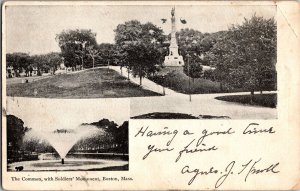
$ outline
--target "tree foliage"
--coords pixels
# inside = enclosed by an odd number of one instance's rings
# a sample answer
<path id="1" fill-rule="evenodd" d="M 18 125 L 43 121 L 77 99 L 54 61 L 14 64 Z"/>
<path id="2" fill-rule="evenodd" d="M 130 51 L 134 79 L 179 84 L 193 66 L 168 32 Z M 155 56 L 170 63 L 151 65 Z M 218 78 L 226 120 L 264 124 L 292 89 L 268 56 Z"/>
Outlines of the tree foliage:
<path id="1" fill-rule="evenodd" d="M 16 75 L 16 77 L 19 77 L 21 72 L 24 70 L 25 70 L 26 74 L 32 71 L 32 60 L 29 54 L 25 53 L 9 53 L 6 55 L 6 59 L 7 67 L 12 67 Z"/>
<path id="2" fill-rule="evenodd" d="M 10 148 L 10 149 L 18 151 L 20 150 L 23 138 L 23 137 L 25 134 L 29 129 L 26 127 L 24 127 L 24 123 L 22 120 L 17 117 L 13 115 L 7 115 L 7 144 Z"/>
<path id="3" fill-rule="evenodd" d="M 79 148 L 82 148 L 97 147 L 105 145 L 108 152 L 117 152 L 128 153 L 128 121 L 123 122 L 123 124 L 119 126 L 113 121 L 111 121 L 107 119 L 102 119 L 97 122 L 95 122 L 88 124 L 82 124 L 85 125 L 92 125 L 101 130 L 102 133 L 95 134 L 95 136 L 81 140 L 77 143 L 75 145 L 72 150 L 73 151 Z M 115 148 L 110 146 L 115 145 Z"/>
<path id="4" fill-rule="evenodd" d="M 188 63 L 184 65 L 184 73 L 188 75 L 189 76 L 194 79 L 195 78 L 200 78 L 202 74 L 201 71 L 202 73 L 202 67 L 198 61 L 198 63 L 196 62 L 189 64 Z"/>
<path id="5" fill-rule="evenodd" d="M 134 75 L 140 76 L 140 85 L 142 82 L 142 78 L 146 76 L 154 73 L 157 69 L 157 65 L 161 65 L 163 58 L 163 43 L 166 37 L 163 34 L 163 30 L 151 23 L 141 24 L 138 20 L 133 20 L 123 23 L 125 24 L 119 24 L 115 30 L 115 40 L 117 48 L 115 49 L 117 50 L 116 54 L 121 63 L 120 64 L 121 67 L 125 66 L 132 71 Z"/>
<path id="6" fill-rule="evenodd" d="M 203 64 L 203 60 L 202 60 L 201 56 L 203 53 L 203 51 L 201 47 L 201 42 L 205 36 L 204 34 L 199 31 L 192 29 L 185 28 L 185 29 L 180 30 L 177 34 L 179 49 L 180 54 L 183 56 L 185 64 L 184 65 L 184 73 L 192 78 L 197 78 L 201 77 L 202 68 L 201 64 Z"/>
<path id="7" fill-rule="evenodd" d="M 77 64 L 78 65 L 82 65 L 81 66 L 83 69 L 87 63 L 88 65 L 88 60 L 87 58 L 88 56 L 86 52 L 86 47 L 92 46 L 96 47 L 97 46 L 96 37 L 96 33 L 94 33 L 90 30 L 80 29 L 81 30 L 78 29 L 74 30 L 62 31 L 61 33 L 57 34 L 56 39 L 58 42 L 58 44 L 61 49 L 61 54 L 64 59 L 65 66 L 67 67 L 71 67 L 75 68 Z"/>
<path id="8" fill-rule="evenodd" d="M 7 115 L 7 135 L 6 133 L 7 139 L 7 158 L 8 162 L 20 161 L 21 158 L 24 157 L 22 148 L 23 138 L 26 132 L 30 130 L 26 127 L 24 127 L 24 122 L 20 119 L 17 117 L 13 115 Z"/>
<path id="9" fill-rule="evenodd" d="M 182 29 L 176 34 L 178 41 L 179 51 L 181 55 L 185 58 L 186 58 L 186 55 L 195 56 L 195 58 L 196 58 L 201 55 L 202 52 L 200 48 L 200 43 L 203 38 L 204 38 L 204 34 L 203 34 L 199 31 L 192 29 L 184 28 L 186 29 Z"/>
<path id="10" fill-rule="evenodd" d="M 25 53 L 16 53 L 8 54 L 6 55 L 7 63 L 7 67 L 12 67 L 15 72 L 17 78 L 18 77 L 19 77 L 21 72 L 25 72 L 26 77 L 27 76 L 32 76 L 32 73 L 35 67 L 38 71 L 38 75 L 42 75 L 43 71 L 44 72 L 48 73 L 50 70 L 54 74 L 58 67 L 62 62 L 62 59 L 60 54 L 55 52 L 52 52 L 47 54 L 34 55 L 30 56 L 29 54 Z"/>
<path id="11" fill-rule="evenodd" d="M 95 63 L 95 59 L 98 57 L 99 53 L 98 49 L 96 47 L 92 46 L 87 46 L 89 47 L 86 47 L 87 54 L 92 60 L 92 67 L 94 71 Z"/>
<path id="12" fill-rule="evenodd" d="M 51 71 L 53 75 L 57 69 L 62 62 L 61 54 L 53 52 L 51 53 L 38 55 L 34 55 L 30 58 L 32 58 L 32 66 L 37 68 L 38 75 L 42 75 L 43 72 L 48 73 Z"/>
<path id="13" fill-rule="evenodd" d="M 262 17 L 258 17 L 254 15 L 251 19 L 245 19 L 242 25 L 232 26 L 226 34 L 218 38 L 216 42 L 207 54 L 212 65 L 216 66 L 216 69 L 213 74 L 215 79 L 236 88 L 242 88 L 252 92 L 255 90 L 276 89 L 276 70 L 275 66 L 276 62 L 276 49 L 277 45 L 276 32 L 276 24 L 273 18 L 269 19 L 265 19 Z"/>
<path id="14" fill-rule="evenodd" d="M 102 65 L 116 64 L 118 61 L 116 51 L 118 51 L 114 49 L 117 47 L 113 44 L 107 43 L 102 43 L 98 45 L 99 59 Z"/>

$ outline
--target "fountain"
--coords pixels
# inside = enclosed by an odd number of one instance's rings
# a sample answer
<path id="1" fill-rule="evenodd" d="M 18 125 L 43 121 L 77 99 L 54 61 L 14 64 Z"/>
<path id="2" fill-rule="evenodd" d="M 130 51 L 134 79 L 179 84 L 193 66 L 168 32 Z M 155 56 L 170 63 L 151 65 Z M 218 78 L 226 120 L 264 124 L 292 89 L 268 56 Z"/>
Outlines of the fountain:
<path id="1" fill-rule="evenodd" d="M 103 128 L 99 128 L 94 125 L 87 124 L 83 124 L 71 129 L 61 129 L 47 128 L 49 129 L 39 128 L 29 129 L 22 138 L 22 150 L 26 151 L 28 156 L 33 156 L 34 154 L 36 158 L 32 160 L 27 160 L 10 163 L 8 165 L 8 171 L 58 171 L 81 170 L 92 170 L 106 168 L 117 168 L 128 164 L 128 160 L 121 158 L 117 155 L 113 154 L 109 159 L 105 154 L 105 158 L 101 153 L 80 152 L 82 151 L 68 154 L 75 144 L 79 142 L 80 146 L 81 142 L 85 145 L 85 141 L 96 140 L 95 145 L 88 144 L 88 149 L 99 147 L 99 143 L 104 140 L 111 140 L 111 135 Z M 56 153 L 53 152 L 55 149 Z M 76 147 L 74 151 L 76 151 Z"/>
<path id="2" fill-rule="evenodd" d="M 66 156 L 68 153 L 76 143 L 80 140 L 92 137 L 92 136 L 105 134 L 104 130 L 103 129 L 99 129 L 94 126 L 88 125 L 83 125 L 85 126 L 80 126 L 74 129 L 57 129 L 53 131 L 39 131 L 31 129 L 30 131 L 25 134 L 23 142 L 25 143 L 32 142 L 33 142 L 33 145 L 38 144 L 49 145 L 55 149 L 59 156 L 61 160 L 61 164 L 65 164 L 65 160 Z"/>
<path id="3" fill-rule="evenodd" d="M 51 145 L 57 152 L 59 155 L 61 159 L 61 164 L 65 164 L 65 159 L 67 154 L 78 141 L 84 138 L 87 138 L 100 132 L 103 133 L 103 130 L 95 128 L 96 127 L 90 126 L 79 126 L 78 128 L 74 129 L 58 129 L 50 133 L 47 133 L 42 135 Z"/>

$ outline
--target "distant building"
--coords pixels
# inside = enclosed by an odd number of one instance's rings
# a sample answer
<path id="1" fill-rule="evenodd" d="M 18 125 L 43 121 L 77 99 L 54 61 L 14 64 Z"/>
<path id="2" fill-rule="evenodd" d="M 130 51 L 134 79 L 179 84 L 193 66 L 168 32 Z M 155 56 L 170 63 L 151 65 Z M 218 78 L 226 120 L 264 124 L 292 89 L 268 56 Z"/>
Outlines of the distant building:
<path id="1" fill-rule="evenodd" d="M 65 70 L 66 68 L 65 64 L 64 63 L 63 61 L 59 66 L 59 67 L 61 70 Z"/>
<path id="2" fill-rule="evenodd" d="M 33 67 L 32 74 L 32 76 L 37 76 L 38 72 L 38 68 L 37 67 Z"/>
<path id="3" fill-rule="evenodd" d="M 202 72 L 208 71 L 210 70 L 214 70 L 217 68 L 213 67 L 204 65 L 200 65 L 202 66 Z"/>
<path id="4" fill-rule="evenodd" d="M 16 71 L 14 70 L 12 66 L 8 66 L 6 70 L 6 76 L 7 78 L 22 77 L 26 76 L 26 72 L 23 68 L 22 70 L 17 69 L 17 74 L 18 72 L 19 76 L 16 75 Z M 30 73 L 27 75 L 32 76 L 37 76 L 38 72 L 38 68 L 36 67 L 32 67 L 32 71 L 30 75 Z"/>
<path id="5" fill-rule="evenodd" d="M 15 71 L 14 71 L 12 66 L 8 66 L 6 70 L 6 76 L 7 78 L 11 78 L 15 77 Z"/>
<path id="6" fill-rule="evenodd" d="M 67 72 L 67 68 L 64 63 L 65 62 L 61 62 L 58 68 L 55 72 L 57 74 L 62 74 Z"/>

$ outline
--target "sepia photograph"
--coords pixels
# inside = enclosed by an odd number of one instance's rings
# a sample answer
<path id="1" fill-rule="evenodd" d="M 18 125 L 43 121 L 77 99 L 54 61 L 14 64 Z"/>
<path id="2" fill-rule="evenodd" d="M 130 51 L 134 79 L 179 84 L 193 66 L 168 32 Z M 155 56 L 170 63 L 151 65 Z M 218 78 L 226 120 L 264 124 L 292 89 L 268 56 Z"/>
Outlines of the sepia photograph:
<path id="1" fill-rule="evenodd" d="M 131 98 L 130 118 L 135 119 L 277 119 L 277 74 L 276 70 L 277 56 L 277 36 L 276 5 L 233 6 L 211 5 L 132 5 L 128 6 L 116 5 L 79 6 L 63 5 L 59 6 L 33 5 L 6 6 L 6 81 L 8 97 L 55 98 L 68 98 L 72 99 L 93 98 Z"/>
<path id="2" fill-rule="evenodd" d="M 28 99 L 14 100 L 8 99 L 7 104 L 8 108 L 6 117 L 7 121 L 7 171 L 121 171 L 128 170 L 129 165 L 128 148 L 128 130 L 129 108 L 129 102 L 121 101 L 106 101 L 102 100 L 80 105 L 80 102 L 75 103 L 72 100 L 62 103 L 56 100 L 46 102 L 39 99 Z M 28 105 L 30 105 L 30 110 L 25 109 Z M 123 112 L 117 114 L 115 110 Z"/>

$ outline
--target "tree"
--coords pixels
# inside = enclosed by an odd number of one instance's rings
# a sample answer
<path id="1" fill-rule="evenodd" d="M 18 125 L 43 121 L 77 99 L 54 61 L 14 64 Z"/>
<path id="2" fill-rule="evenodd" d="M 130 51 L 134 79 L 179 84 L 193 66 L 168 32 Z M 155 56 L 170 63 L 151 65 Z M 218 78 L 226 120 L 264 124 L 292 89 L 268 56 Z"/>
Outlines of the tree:
<path id="1" fill-rule="evenodd" d="M 217 31 L 219 32 L 212 33 L 208 33 L 204 34 L 204 38 L 202 39 L 201 40 L 199 44 L 200 48 L 204 54 L 205 53 L 207 52 L 213 48 L 213 46 L 217 43 L 219 39 L 226 35 L 227 31 Z"/>
<path id="2" fill-rule="evenodd" d="M 199 31 L 192 29 L 185 28 L 180 30 L 177 35 L 179 47 L 180 54 L 183 56 L 185 64 L 184 65 L 184 73 L 188 76 L 192 78 L 192 79 L 201 77 L 202 68 L 201 64 L 203 64 L 203 60 L 201 58 L 202 53 L 203 55 L 203 51 L 201 47 L 201 43 L 204 39 L 205 35 Z"/>
<path id="3" fill-rule="evenodd" d="M 130 65 L 131 69 L 132 68 L 134 77 L 135 76 L 139 76 L 140 80 L 140 85 L 142 85 L 142 78 L 146 76 L 151 74 L 156 68 L 155 66 L 159 64 L 159 57 L 161 56 L 160 52 L 156 49 L 154 45 L 148 45 L 144 43 L 138 43 L 140 44 L 130 45 L 127 48 L 127 55 L 126 62 L 131 64 Z"/>
<path id="4" fill-rule="evenodd" d="M 19 159 L 21 155 L 21 150 L 22 146 L 23 138 L 26 132 L 30 130 L 26 127 L 24 127 L 24 122 L 20 119 L 17 117 L 13 115 L 7 115 L 7 147 L 8 157 L 8 161 L 19 161 Z"/>
<path id="5" fill-rule="evenodd" d="M 45 55 L 34 55 L 32 56 L 33 62 L 33 66 L 37 68 L 37 75 L 40 76 L 41 76 L 44 68 L 46 68 L 43 66 L 47 66 L 47 58 L 46 60 Z"/>
<path id="6" fill-rule="evenodd" d="M 200 48 L 200 43 L 201 41 L 204 37 L 204 35 L 199 31 L 192 29 L 184 28 L 186 29 L 182 29 L 176 34 L 178 41 L 179 51 L 182 56 L 186 59 L 186 56 L 189 55 L 193 57 L 192 60 L 197 59 L 197 57 L 200 57 L 202 53 L 202 51 Z"/>
<path id="7" fill-rule="evenodd" d="M 55 52 L 50 53 L 46 54 L 46 56 L 47 62 L 49 66 L 52 70 L 52 74 L 55 74 L 55 72 L 59 66 L 62 62 L 62 59 L 60 54 Z"/>
<path id="8" fill-rule="evenodd" d="M 94 33 L 90 30 L 80 29 L 81 30 L 78 29 L 74 30 L 63 31 L 59 34 L 57 34 L 56 39 L 58 42 L 59 46 L 61 49 L 61 54 L 64 59 L 65 66 L 75 68 L 78 62 L 78 58 L 80 58 L 81 66 L 83 69 L 85 66 L 85 58 L 87 57 L 86 52 L 86 47 L 91 46 L 97 47 L 96 37 L 96 33 Z"/>
<path id="9" fill-rule="evenodd" d="M 207 70 L 203 72 L 203 78 L 206 79 L 210 79 L 215 80 L 213 74 L 213 70 Z"/>
<path id="10" fill-rule="evenodd" d="M 7 54 L 6 57 L 7 67 L 12 67 L 15 73 L 16 77 L 19 77 L 21 72 L 22 72 L 24 69 L 26 73 L 26 71 L 32 63 L 32 61 L 29 55 L 30 54 L 24 53 L 14 53 L 10 54 Z M 27 76 L 27 73 L 26 74 Z"/>
<path id="11" fill-rule="evenodd" d="M 216 42 L 208 55 L 210 55 L 211 61 L 216 67 L 214 74 L 215 78 L 223 83 L 225 83 L 235 88 L 242 88 L 251 92 L 252 96 L 255 90 L 272 89 L 276 89 L 276 71 L 275 67 L 276 61 L 276 45 L 277 41 L 276 36 L 276 24 L 273 18 L 269 19 L 265 19 L 262 17 L 253 16 L 249 20 L 245 18 L 244 23 L 240 25 L 232 26 L 226 34 Z"/>
<path id="12" fill-rule="evenodd" d="M 102 119 L 97 122 L 89 123 L 85 123 L 81 125 L 85 126 L 86 125 L 88 129 L 91 125 L 92 126 L 96 127 L 99 131 L 97 132 L 91 137 L 81 140 L 73 147 L 72 152 L 76 151 L 76 149 L 81 148 L 89 149 L 91 148 L 95 148 L 92 150 L 96 150 L 96 152 L 103 152 L 102 148 L 103 149 L 106 149 L 105 152 L 117 152 L 128 153 L 128 121 L 126 121 L 120 126 L 119 126 L 113 121 L 103 118 L 105 119 Z"/>
<path id="13" fill-rule="evenodd" d="M 93 47 L 95 46 L 90 46 L 86 48 L 87 51 L 89 56 L 92 58 L 93 71 L 94 71 L 95 63 L 95 59 L 99 54 L 98 50 Z"/>
<path id="14" fill-rule="evenodd" d="M 193 83 L 194 82 L 194 78 L 200 78 L 202 74 L 202 67 L 199 62 L 194 62 L 190 63 L 185 63 L 184 67 L 184 71 L 186 75 L 187 75 L 193 79 Z"/>
<path id="15" fill-rule="evenodd" d="M 98 49 L 100 60 L 104 65 L 114 64 L 118 60 L 114 57 L 116 56 L 115 53 L 115 47 L 117 47 L 113 44 L 107 43 L 102 43 L 98 45 Z"/>
<path id="16" fill-rule="evenodd" d="M 127 67 L 128 71 L 132 69 L 133 75 L 140 76 L 140 84 L 142 84 L 142 78 L 153 73 L 157 68 L 156 66 L 162 64 L 163 55 L 162 53 L 163 43 L 166 37 L 163 34 L 163 30 L 151 23 L 141 24 L 138 20 L 134 20 L 123 23 L 125 24 L 119 24 L 115 30 L 115 41 L 117 46 L 118 53 L 117 51 L 118 57 L 122 63 L 118 63 L 122 69 L 123 66 Z"/>
<path id="17" fill-rule="evenodd" d="M 225 82 L 226 84 L 229 79 L 226 78 L 230 78 L 229 73 L 230 68 L 234 68 L 233 63 L 234 65 L 234 62 L 229 60 L 229 58 L 233 58 L 234 57 L 228 55 L 234 54 L 234 47 L 235 45 L 231 38 L 231 36 L 232 36 L 230 32 L 228 32 L 216 39 L 217 40 L 216 42 L 211 49 L 207 52 L 205 57 L 208 61 L 210 66 L 215 66 L 216 68 L 211 76 L 214 77 L 210 80 L 215 80 L 219 82 L 220 82 L 220 90 L 223 91 Z"/>
<path id="18" fill-rule="evenodd" d="M 55 74 L 55 72 L 61 63 L 62 61 L 62 59 L 59 53 L 53 52 L 50 53 L 46 54 L 35 55 L 31 56 L 32 63 L 29 67 L 29 72 L 31 73 L 33 69 L 33 67 L 36 67 L 37 69 L 37 73 L 39 76 L 42 75 L 43 72 L 47 73 L 52 70 L 52 74 Z"/>
<path id="19" fill-rule="evenodd" d="M 115 134 L 115 138 L 118 145 L 120 145 L 120 151 L 123 153 L 128 153 L 128 127 L 129 125 L 128 121 L 124 121 L 122 125 L 118 127 L 118 129 Z"/>

